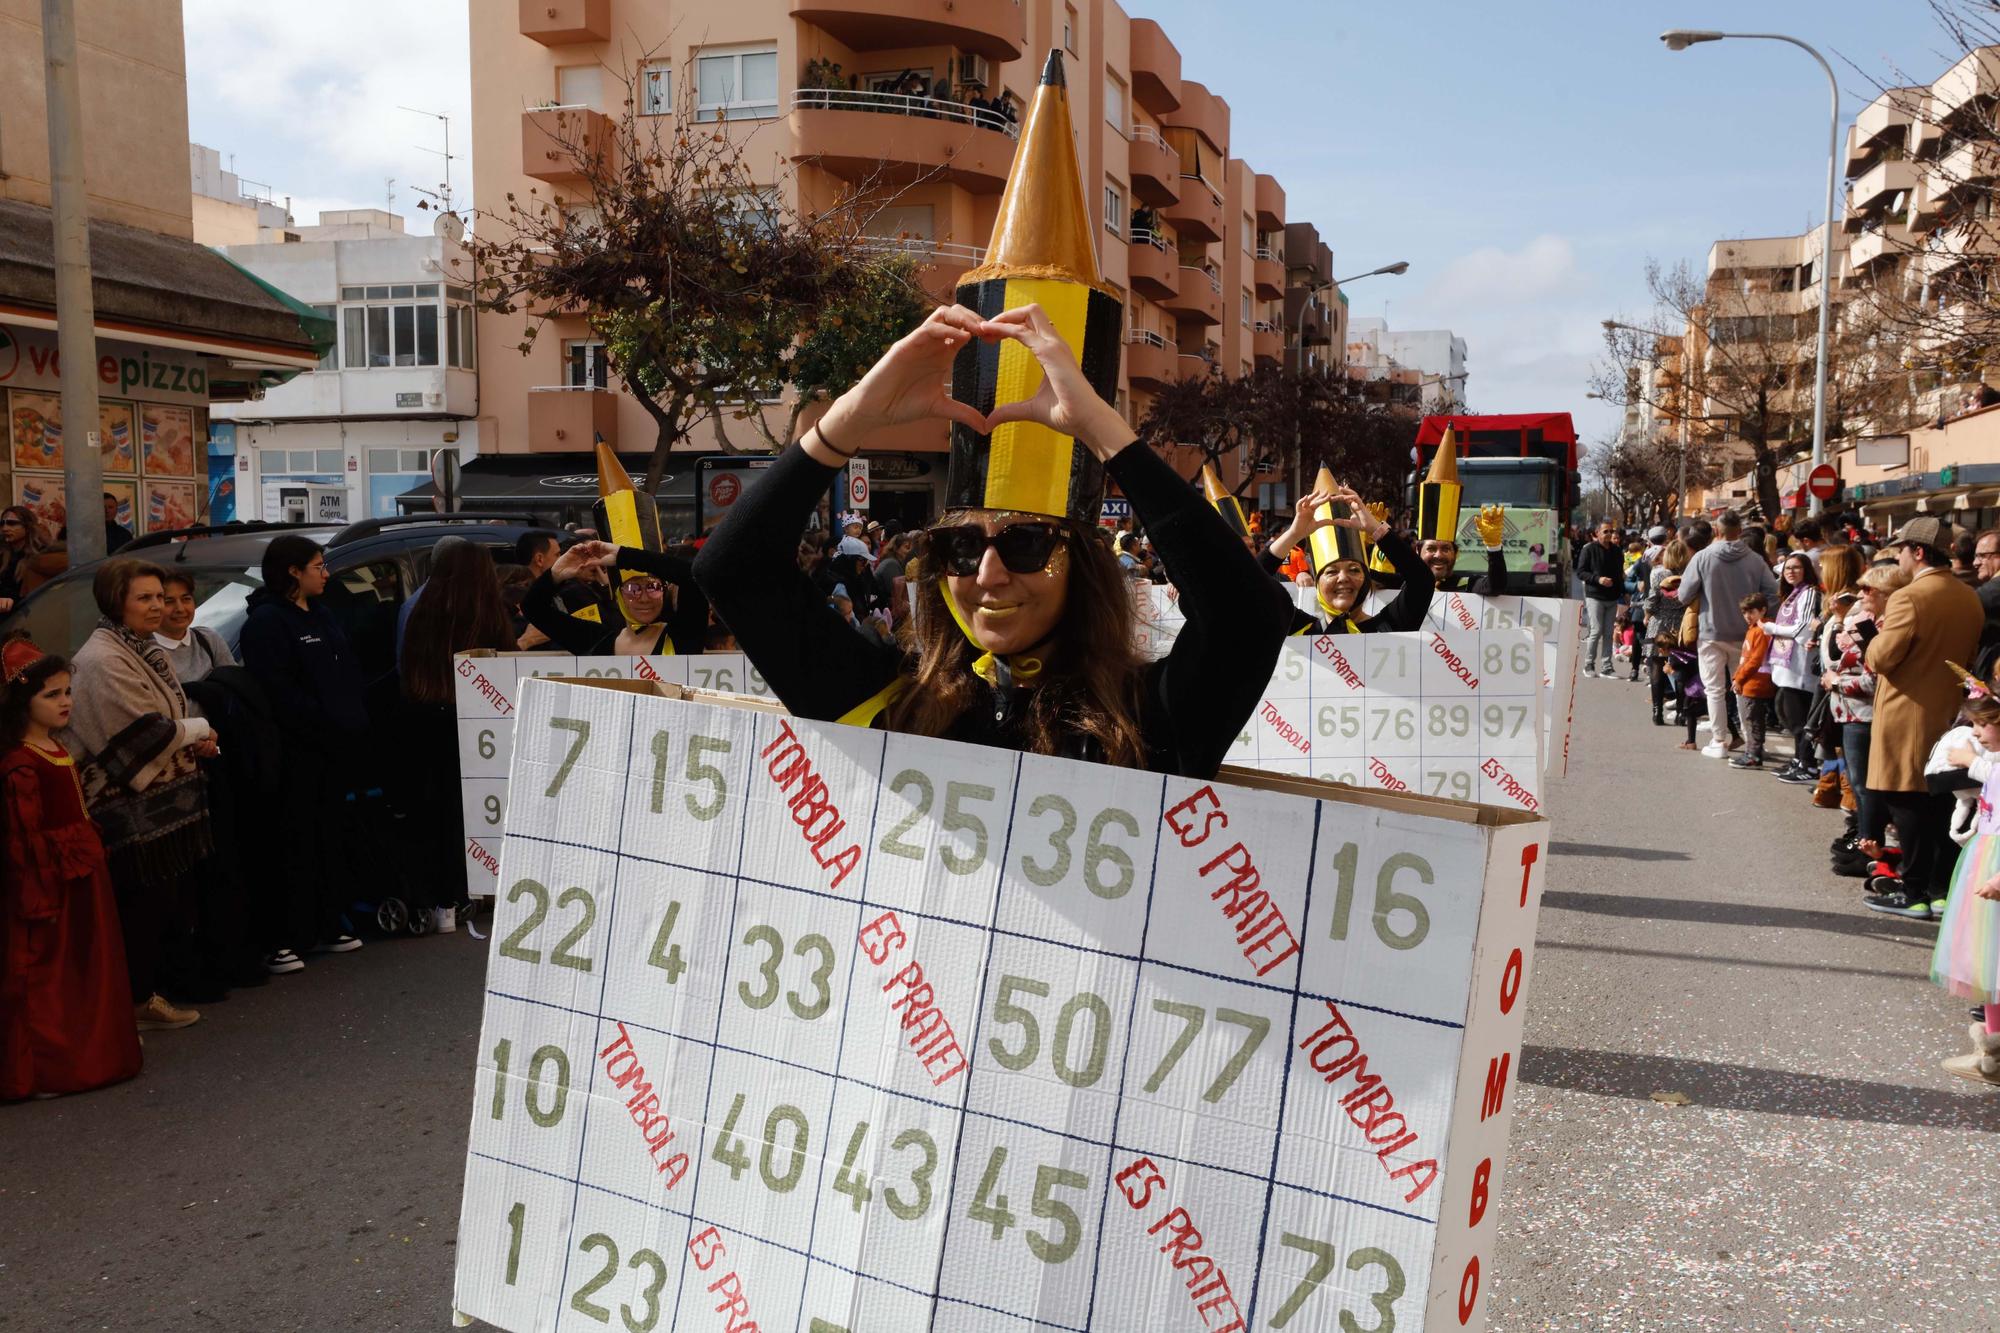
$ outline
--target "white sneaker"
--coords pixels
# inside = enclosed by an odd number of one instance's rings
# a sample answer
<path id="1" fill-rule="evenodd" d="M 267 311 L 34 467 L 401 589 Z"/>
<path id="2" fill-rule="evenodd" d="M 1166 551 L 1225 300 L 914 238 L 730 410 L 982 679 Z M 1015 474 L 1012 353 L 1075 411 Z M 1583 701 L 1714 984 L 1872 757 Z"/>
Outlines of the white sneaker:
<path id="1" fill-rule="evenodd" d="M 306 966 L 292 949 L 280 949 L 265 958 L 264 962 L 267 972 L 273 975 L 281 975 L 301 970 Z"/>
<path id="2" fill-rule="evenodd" d="M 1725 747 L 1720 742 L 1712 742 L 1702 748 L 1700 752 L 1706 757 L 1717 759 L 1724 758 L 1726 753 Z"/>
<path id="3" fill-rule="evenodd" d="M 360 939 L 351 935 L 343 934 L 313 946 L 310 952 L 317 953 L 342 953 L 360 949 L 364 945 Z"/>
<path id="4" fill-rule="evenodd" d="M 436 907 L 431 910 L 432 929 L 434 933 L 454 933 L 456 929 L 455 916 L 455 909 L 450 907 Z"/>
<path id="5" fill-rule="evenodd" d="M 1695 726 L 1697 731 L 1703 731 L 1712 730 L 1712 720 L 1706 716 L 1697 719 Z"/>
<path id="6" fill-rule="evenodd" d="M 1597 674 L 1595 667 L 1586 665 L 1583 669 L 1582 675 L 1586 678 L 1595 678 Z"/>

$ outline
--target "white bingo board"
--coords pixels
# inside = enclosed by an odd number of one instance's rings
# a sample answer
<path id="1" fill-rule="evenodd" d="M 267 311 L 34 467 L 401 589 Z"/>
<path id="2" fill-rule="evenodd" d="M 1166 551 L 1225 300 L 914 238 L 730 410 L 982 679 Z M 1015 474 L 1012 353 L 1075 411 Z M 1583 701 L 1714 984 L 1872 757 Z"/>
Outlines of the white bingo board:
<path id="1" fill-rule="evenodd" d="M 768 685 L 742 654 L 706 654 L 698 656 L 575 656 L 556 652 L 464 653 L 455 657 L 455 695 L 468 896 L 489 897 L 495 892 L 508 795 L 514 718 L 522 682 L 539 677 L 582 677 L 657 681 L 764 699 L 774 698 Z"/>
<path id="2" fill-rule="evenodd" d="M 1544 697 L 1543 771 L 1547 778 L 1566 776 L 1573 720 L 1576 679 L 1582 632 L 1582 606 L 1579 600 L 1510 594 L 1490 597 L 1455 591 L 1435 595 L 1427 615 L 1426 628 L 1440 631 L 1532 627 L 1541 637 L 1542 680 Z"/>
<path id="3" fill-rule="evenodd" d="M 1230 1330 L 1477 1329 L 1484 1326 L 1548 826 L 1522 813 L 1265 779 L 1263 787 L 1173 778 L 597 685 L 532 680 L 523 684 L 457 1247 L 455 1309 L 508 1330 L 795 1330 L 806 1333 Z"/>
<path id="4" fill-rule="evenodd" d="M 1229 752 L 1229 764 L 1364 786 L 1539 811 L 1544 782 L 1542 760 L 1544 695 L 1539 634 L 1531 628 L 1294 637 L 1286 641 L 1264 696 Z"/>

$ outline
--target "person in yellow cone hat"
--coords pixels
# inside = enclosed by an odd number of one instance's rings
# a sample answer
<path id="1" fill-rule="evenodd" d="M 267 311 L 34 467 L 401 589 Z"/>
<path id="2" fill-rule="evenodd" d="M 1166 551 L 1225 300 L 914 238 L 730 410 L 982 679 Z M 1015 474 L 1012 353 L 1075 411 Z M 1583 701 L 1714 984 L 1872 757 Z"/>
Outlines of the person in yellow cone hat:
<path id="1" fill-rule="evenodd" d="M 752 662 L 794 715 L 1194 776 L 1211 776 L 1260 699 L 1280 649 L 1290 606 L 1214 509 L 1143 443 L 1115 407 L 1121 303 L 1102 283 L 1074 146 L 1061 54 L 1052 51 L 1025 120 L 985 263 L 960 283 L 957 304 L 940 308 L 894 346 L 732 508 L 695 560 L 694 574 Z M 889 428 L 934 418 L 951 423 L 946 515 L 928 534 L 916 610 L 899 644 L 866 641 L 831 611 L 792 558 L 798 534 L 839 467 Z M 1166 658 L 1147 663 L 1137 655 L 1130 588 L 1095 525 L 1105 475 L 1116 480 L 1179 588 L 1187 625 Z"/>
<path id="2" fill-rule="evenodd" d="M 1290 628 L 1290 634 L 1340 634 L 1414 630 L 1422 625 L 1433 593 L 1432 572 L 1402 536 L 1351 489 L 1337 484 L 1328 469 L 1321 467 L 1312 493 L 1300 504 L 1293 521 L 1258 554 L 1261 566 L 1274 577 L 1301 540 L 1309 542 L 1320 616 L 1295 610 Z M 1369 616 L 1363 607 L 1373 578 L 1366 543 L 1385 556 L 1403 582 L 1396 598 L 1377 615 Z"/>
<path id="3" fill-rule="evenodd" d="M 1472 523 L 1487 556 L 1487 570 L 1482 576 L 1457 572 L 1462 490 L 1457 468 L 1457 443 L 1454 429 L 1448 424 L 1424 482 L 1419 485 L 1418 553 L 1431 571 L 1438 591 L 1469 591 L 1481 596 L 1497 596 L 1507 592 L 1507 570 L 1504 557 L 1505 510 L 1499 505 L 1482 506 Z"/>
<path id="4" fill-rule="evenodd" d="M 695 582 L 690 559 L 664 552 L 656 502 L 634 486 L 628 473 L 610 447 L 599 440 L 597 450 L 600 497 L 594 514 L 599 530 L 612 539 L 580 541 L 571 546 L 532 584 L 522 604 L 526 619 L 563 650 L 582 656 L 701 654 L 706 641 L 709 603 Z M 570 579 L 590 575 L 594 567 L 604 570 L 611 584 L 615 624 L 566 613 L 556 602 L 558 585 Z"/>

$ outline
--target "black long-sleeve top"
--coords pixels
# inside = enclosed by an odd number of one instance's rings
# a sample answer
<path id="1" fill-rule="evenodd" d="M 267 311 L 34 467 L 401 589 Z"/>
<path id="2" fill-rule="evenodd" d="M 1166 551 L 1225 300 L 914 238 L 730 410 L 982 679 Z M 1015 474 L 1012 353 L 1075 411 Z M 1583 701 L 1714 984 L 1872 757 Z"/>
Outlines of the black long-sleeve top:
<path id="1" fill-rule="evenodd" d="M 636 548 L 620 547 L 617 568 L 639 570 L 658 577 L 675 588 L 675 599 L 660 623 L 660 632 L 649 653 L 658 655 L 670 641 L 676 655 L 697 655 L 704 651 L 710 604 L 693 576 L 693 562 L 685 558 Z M 557 588 L 550 571 L 544 571 L 531 585 L 522 602 L 525 618 L 564 651 L 580 656 L 614 655 L 622 621 L 615 618 L 609 626 L 580 620 L 564 612 L 556 602 Z"/>
<path id="2" fill-rule="evenodd" d="M 1134 443 L 1111 459 L 1106 469 L 1130 501 L 1178 587 L 1186 624 L 1167 656 L 1143 667 L 1138 721 L 1150 771 L 1211 777 L 1258 703 L 1274 669 L 1290 607 L 1211 506 L 1148 447 Z M 795 562 L 797 536 L 834 473 L 794 444 L 736 503 L 694 560 L 694 575 L 749 658 L 793 715 L 835 721 L 876 696 L 913 664 L 900 648 L 864 639 L 842 620 Z M 1013 749 L 1026 748 L 1019 695 L 1029 688 L 1061 688 L 1060 676 L 1037 686 L 997 688 L 980 680 L 981 695 L 944 733 L 951 739 Z M 1071 757 L 1100 758 L 1081 746 Z"/>
<path id="3" fill-rule="evenodd" d="M 1372 633 L 1415 630 L 1422 626 L 1435 589 L 1434 575 L 1403 536 L 1391 528 L 1376 545 L 1385 554 L 1402 582 L 1397 597 L 1377 614 L 1363 621 L 1344 615 L 1327 622 L 1294 607 L 1288 630 L 1289 635 L 1311 635 L 1333 633 Z M 1266 576 L 1276 576 L 1282 564 L 1265 545 L 1258 553 L 1258 563 Z"/>
<path id="4" fill-rule="evenodd" d="M 1439 586 L 1439 591 L 1467 591 L 1480 596 L 1503 596 L 1507 590 L 1509 576 L 1503 550 L 1499 548 L 1487 548 L 1487 570 L 1484 575 L 1454 574 Z"/>

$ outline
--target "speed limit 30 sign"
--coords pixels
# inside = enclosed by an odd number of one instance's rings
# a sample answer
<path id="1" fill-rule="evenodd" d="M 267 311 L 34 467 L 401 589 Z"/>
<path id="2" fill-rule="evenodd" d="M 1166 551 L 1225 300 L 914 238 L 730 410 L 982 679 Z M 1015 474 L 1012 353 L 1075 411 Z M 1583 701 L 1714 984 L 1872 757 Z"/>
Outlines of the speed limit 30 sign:
<path id="1" fill-rule="evenodd" d="M 868 461 L 858 458 L 848 462 L 848 503 L 851 510 L 864 513 L 869 508 L 870 485 Z"/>

